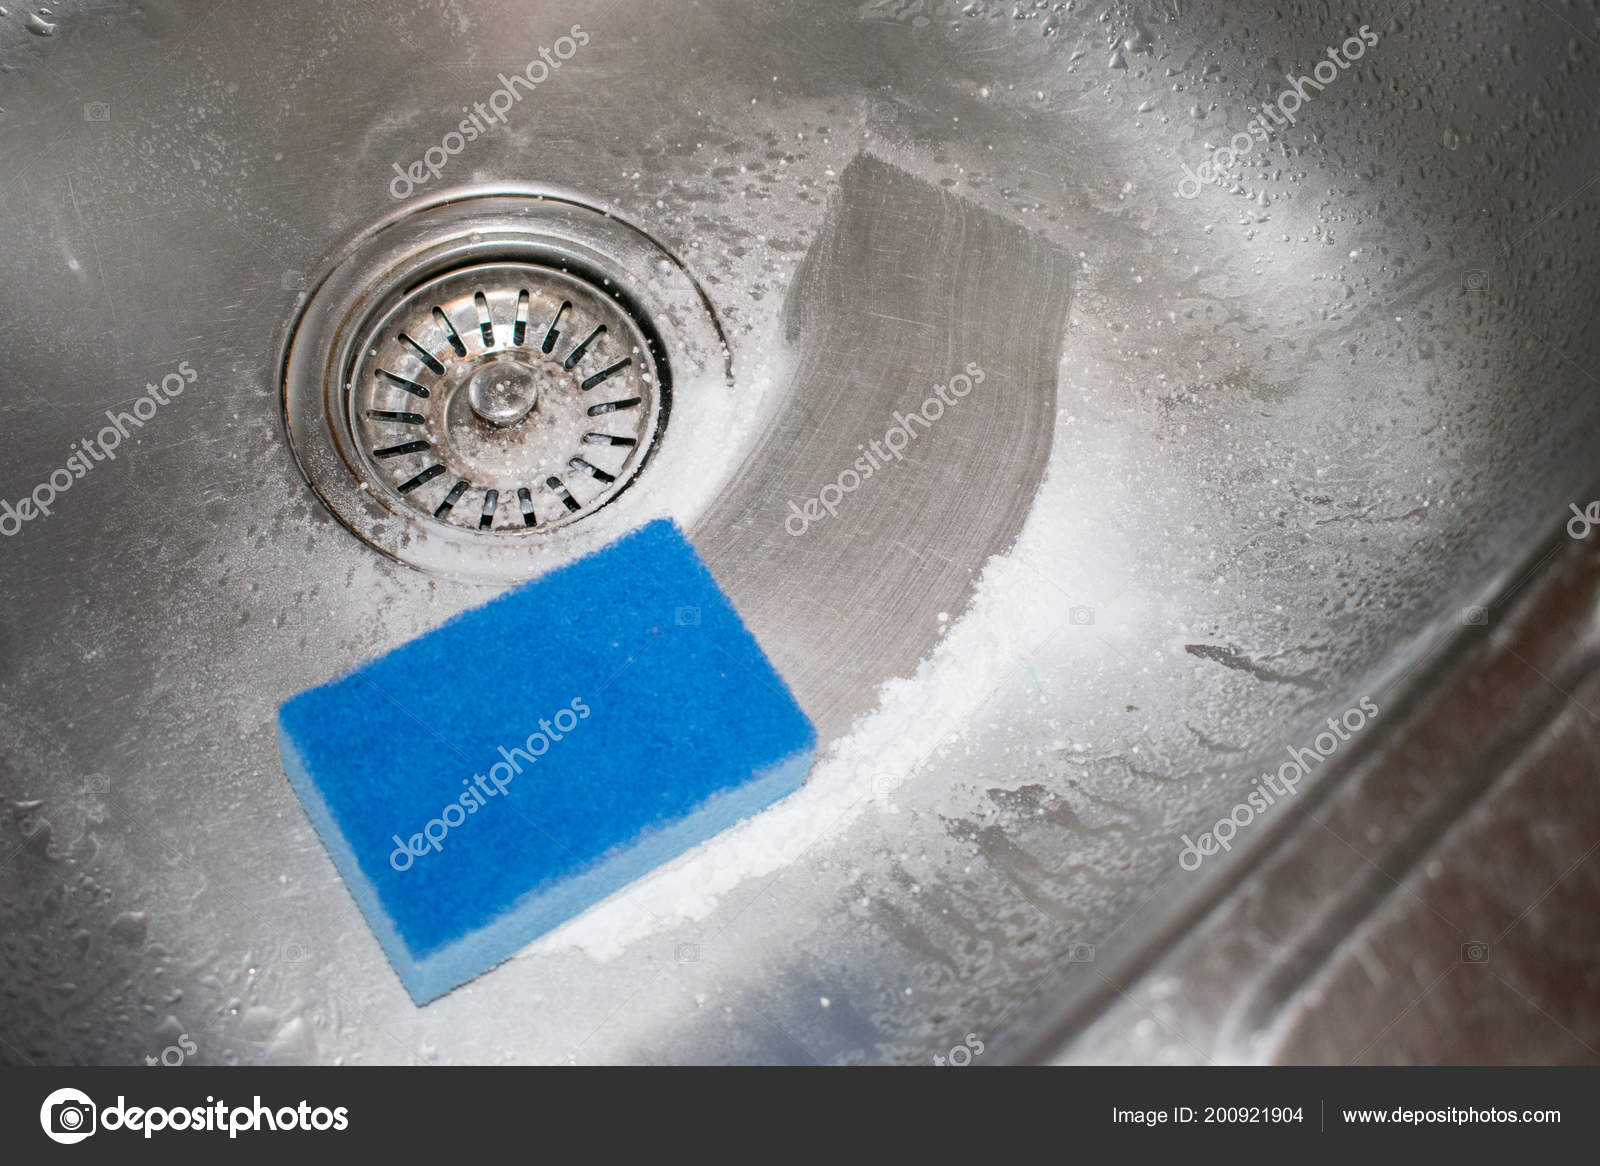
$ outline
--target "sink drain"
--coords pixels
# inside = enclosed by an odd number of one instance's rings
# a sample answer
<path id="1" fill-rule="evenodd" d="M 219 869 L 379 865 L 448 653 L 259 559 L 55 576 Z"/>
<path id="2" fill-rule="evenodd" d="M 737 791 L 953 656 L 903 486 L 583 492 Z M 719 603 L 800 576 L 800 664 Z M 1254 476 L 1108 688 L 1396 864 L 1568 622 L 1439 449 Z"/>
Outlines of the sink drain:
<path id="1" fill-rule="evenodd" d="M 593 514 L 622 500 L 666 437 L 676 368 L 727 373 L 727 349 L 704 295 L 676 259 L 637 229 L 566 196 L 498 193 L 453 200 L 393 218 L 351 246 L 307 298 L 286 342 L 283 370 L 284 413 L 290 444 L 307 481 L 339 520 L 378 550 L 421 568 L 489 580 L 518 579 L 550 565 L 548 553 Z"/>
<path id="2" fill-rule="evenodd" d="M 418 287 L 371 328 L 351 380 L 349 421 L 366 461 L 371 488 L 392 491 L 417 513 L 470 529 L 548 529 L 584 518 L 624 489 L 644 462 L 665 415 L 659 359 L 638 325 L 608 296 L 566 273 L 525 264 L 492 264 L 449 273 Z"/>

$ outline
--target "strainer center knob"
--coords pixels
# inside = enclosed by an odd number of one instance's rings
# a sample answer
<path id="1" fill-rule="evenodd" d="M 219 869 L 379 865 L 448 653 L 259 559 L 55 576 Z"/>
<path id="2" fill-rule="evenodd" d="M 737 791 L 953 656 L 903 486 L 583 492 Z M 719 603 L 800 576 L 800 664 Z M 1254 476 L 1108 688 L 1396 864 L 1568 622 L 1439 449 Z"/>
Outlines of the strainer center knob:
<path id="1" fill-rule="evenodd" d="M 485 363 L 472 374 L 467 386 L 468 400 L 474 413 L 484 421 L 497 426 L 509 426 L 521 421 L 533 409 L 538 397 L 539 377 L 535 369 L 519 361 L 508 359 L 500 359 Z"/>

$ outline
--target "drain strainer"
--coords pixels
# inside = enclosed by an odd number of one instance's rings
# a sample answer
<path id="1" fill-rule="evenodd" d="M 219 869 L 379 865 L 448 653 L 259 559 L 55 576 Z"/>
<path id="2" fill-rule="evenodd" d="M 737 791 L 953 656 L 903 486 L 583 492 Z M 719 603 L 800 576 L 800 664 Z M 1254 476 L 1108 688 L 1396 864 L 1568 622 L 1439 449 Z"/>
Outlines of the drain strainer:
<path id="1" fill-rule="evenodd" d="M 525 577 L 551 564 L 549 552 L 589 516 L 618 502 L 644 471 L 667 432 L 676 368 L 726 371 L 727 350 L 705 297 L 674 257 L 633 227 L 567 196 L 495 193 L 453 200 L 397 217 L 356 242 L 317 285 L 290 331 L 284 359 L 284 410 L 291 446 L 308 481 L 338 519 L 377 549 L 413 565 L 466 577 L 498 580 Z"/>
<path id="2" fill-rule="evenodd" d="M 659 364 L 651 342 L 615 303 L 572 275 L 523 264 L 494 264 L 468 268 L 424 283 L 375 324 L 364 345 L 349 387 L 350 425 L 366 458 L 372 487 L 393 491 L 423 515 L 475 529 L 548 528 L 584 517 L 622 491 L 641 465 L 665 416 Z"/>

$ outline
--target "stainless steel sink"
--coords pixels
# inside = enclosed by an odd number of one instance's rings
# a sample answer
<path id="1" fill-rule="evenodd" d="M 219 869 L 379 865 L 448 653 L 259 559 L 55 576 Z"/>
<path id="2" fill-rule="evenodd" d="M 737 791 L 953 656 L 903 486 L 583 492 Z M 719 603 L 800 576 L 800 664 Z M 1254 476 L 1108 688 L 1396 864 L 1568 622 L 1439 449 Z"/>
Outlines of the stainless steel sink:
<path id="1" fill-rule="evenodd" d="M 1594 224 L 1600 203 L 1600 5 L 1398 3 L 1360 14 L 1313 4 L 971 2 L 218 4 L 61 2 L 0 17 L 0 219 L 6 228 L 0 597 L 0 1059 L 140 1064 L 175 1047 L 202 1062 L 928 1061 L 982 1045 L 974 1059 L 1428 1059 L 1429 1044 L 1392 1023 L 1477 933 L 1432 938 L 1374 919 L 1438 862 L 1520 862 L 1492 847 L 1434 846 L 1522 755 L 1506 751 L 1382 858 L 1385 795 L 1451 776 L 1393 761 L 1426 723 L 1458 745 L 1487 717 L 1523 740 L 1592 716 L 1595 559 L 1564 527 L 1593 500 L 1600 411 Z M 433 1005 L 410 1005 L 282 775 L 271 722 L 278 703 L 657 512 L 678 517 L 820 728 L 827 751 L 805 792 Z M 424 221 L 451 220 L 451 255 L 496 261 L 537 204 L 609 221 L 593 268 L 626 282 L 674 377 L 659 448 L 621 489 L 575 500 L 582 521 L 525 525 L 509 491 L 435 514 L 455 475 L 417 512 L 343 510 L 285 426 L 285 386 L 313 322 L 399 300 Z M 1577 1045 L 1530 1037 L 1525 1056 L 1594 1059 L 1600 1028 L 1582 972 L 1531 985 L 1504 971 L 1514 990 Z M 1333 719 L 1347 726 L 1296 787 L 1191 865 L 1183 854 Z M 1449 681 L 1496 659 L 1484 639 L 1540 662 L 1511 612 L 1559 622 L 1560 668 L 1493 688 Z M 1316 941 L 1237 918 L 1278 870 Z M 1354 869 L 1308 861 L 1321 807 L 1338 806 Z M 1433 1047 L 1438 1057 L 1518 1060 L 1517 1027 L 1483 1025 L 1487 1045 Z M 1316 1009 L 1355 967 L 1385 986 L 1376 1002 Z M 1593 838 L 1544 834 L 1530 826 L 1592 883 Z M 457 524 L 451 554 L 415 554 L 425 522 Z M 361 464 L 330 454 L 326 468 L 359 492 Z M 510 328 L 515 280 L 490 305 Z M 1543 900 L 1514 881 L 1512 915 Z M 351 255 L 387 257 L 353 277 Z"/>

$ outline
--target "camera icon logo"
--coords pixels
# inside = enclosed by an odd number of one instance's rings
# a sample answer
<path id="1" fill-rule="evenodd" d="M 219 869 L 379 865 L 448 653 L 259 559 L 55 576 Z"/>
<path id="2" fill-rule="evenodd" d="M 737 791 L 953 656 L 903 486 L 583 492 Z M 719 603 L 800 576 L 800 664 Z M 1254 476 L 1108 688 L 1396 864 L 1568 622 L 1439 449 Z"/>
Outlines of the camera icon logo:
<path id="1" fill-rule="evenodd" d="M 1461 945 L 1460 959 L 1463 964 L 1485 964 L 1489 963 L 1490 947 L 1488 943 L 1480 941 L 1470 941 Z"/>
<path id="2" fill-rule="evenodd" d="M 699 606 L 681 606 L 675 609 L 675 621 L 678 626 L 699 626 L 701 622 L 701 612 Z"/>
<path id="3" fill-rule="evenodd" d="M 679 943 L 675 945 L 674 958 L 679 964 L 698 963 L 700 958 L 700 949 L 698 944 L 692 943 Z"/>
<path id="4" fill-rule="evenodd" d="M 95 1133 L 97 1124 L 97 1106 L 87 1095 L 77 1089 L 63 1088 L 51 1092 L 42 1103 L 40 1114 L 41 1126 L 48 1137 L 60 1144 L 76 1144 Z"/>
<path id="5" fill-rule="evenodd" d="M 1489 614 L 1487 608 L 1480 606 L 1470 606 L 1462 609 L 1462 623 L 1467 626 L 1487 626 L 1489 621 Z"/>
<path id="6" fill-rule="evenodd" d="M 1095 613 L 1094 608 L 1083 605 L 1077 605 L 1068 609 L 1068 622 L 1074 626 L 1089 626 L 1095 624 Z"/>
<path id="7" fill-rule="evenodd" d="M 986 1044 L 974 1033 L 967 1033 L 964 1043 L 953 1046 L 946 1055 L 936 1055 L 933 1059 L 934 1065 L 942 1067 L 967 1067 L 971 1065 L 975 1057 L 983 1055 Z"/>
<path id="8" fill-rule="evenodd" d="M 86 122 L 109 122 L 111 115 L 110 106 L 104 102 L 87 102 L 83 108 L 83 117 Z"/>
<path id="9" fill-rule="evenodd" d="M 1093 943 L 1081 942 L 1076 942 L 1069 945 L 1067 952 L 1067 963 L 1094 963 L 1096 956 L 1096 947 Z"/>

